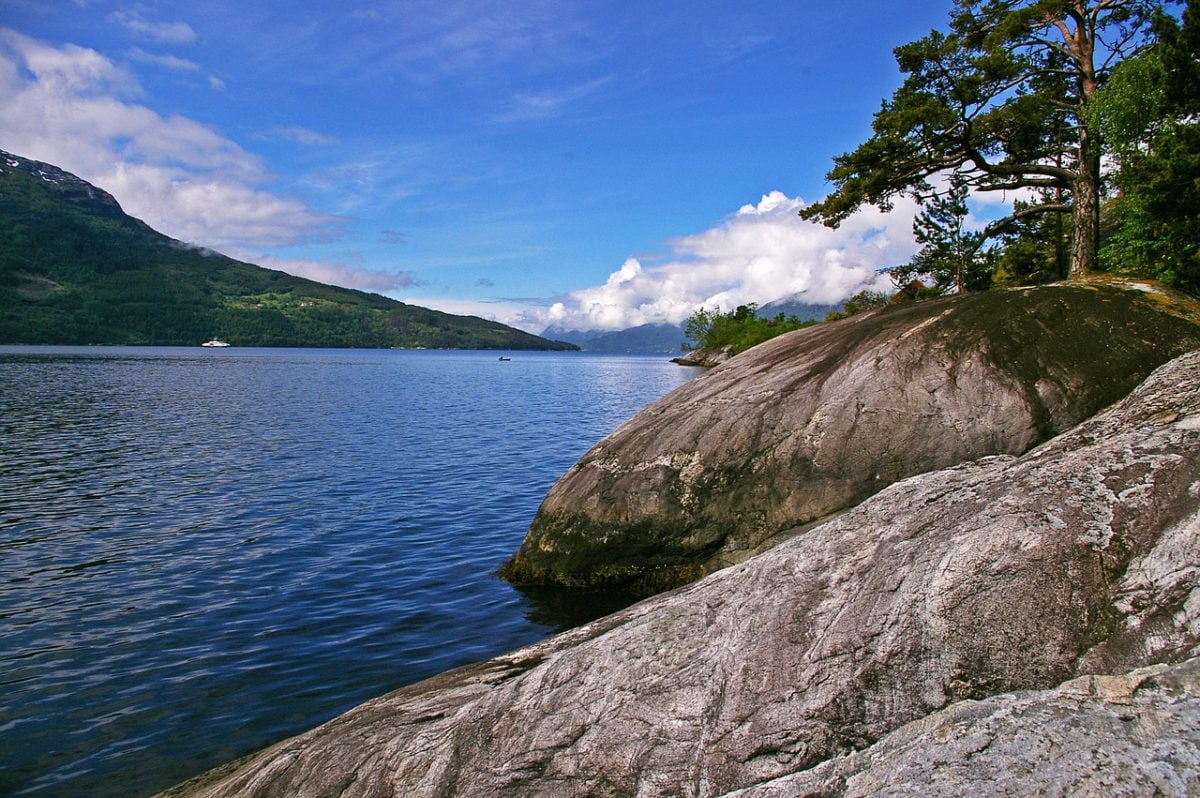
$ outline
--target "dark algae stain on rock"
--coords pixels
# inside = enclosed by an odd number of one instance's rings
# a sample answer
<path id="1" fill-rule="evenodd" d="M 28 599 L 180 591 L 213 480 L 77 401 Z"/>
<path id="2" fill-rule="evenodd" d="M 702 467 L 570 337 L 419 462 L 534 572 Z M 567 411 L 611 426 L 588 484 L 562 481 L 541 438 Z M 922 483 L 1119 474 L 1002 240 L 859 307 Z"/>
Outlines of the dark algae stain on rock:
<path id="1" fill-rule="evenodd" d="M 970 312 L 955 313 L 946 320 L 960 329 L 952 337 L 961 348 L 953 354 L 963 357 L 973 350 L 984 350 L 997 368 L 1015 377 L 1026 393 L 1028 402 L 1038 418 L 1039 431 L 1048 438 L 1126 395 L 1143 378 L 1166 360 L 1193 347 L 1197 319 L 1171 313 L 1172 304 L 1155 300 L 1148 292 L 1133 287 L 1141 284 L 1062 284 L 1050 290 L 1032 288 L 965 296 L 962 301 L 974 304 Z M 1178 297 L 1180 315 L 1189 310 L 1187 300 Z"/>
<path id="2" fill-rule="evenodd" d="M 1157 366 L 1200 345 L 1200 316 L 1193 301 L 1149 285 L 1108 281 L 978 293 L 884 309 L 790 333 L 748 350 L 648 407 L 587 453 L 549 492 L 517 554 L 502 568 L 501 575 L 517 584 L 618 585 L 644 595 L 687 582 L 763 550 L 806 525 L 850 507 L 899 479 L 994 454 L 1019 454 L 1082 421 L 1126 394 Z"/>
<path id="3" fill-rule="evenodd" d="M 694 561 L 707 552 L 715 553 L 721 542 L 718 538 L 700 546 L 691 545 L 686 534 L 667 541 L 657 540 L 661 524 L 651 520 L 638 520 L 619 527 L 590 521 L 588 516 L 548 513 L 539 517 L 539 531 L 549 541 L 558 541 L 557 545 L 547 542 L 542 549 L 545 554 L 553 556 L 561 563 L 562 578 L 550 579 L 539 569 L 518 558 L 509 561 L 502 570 L 502 575 L 517 583 L 539 584 L 546 582 L 575 587 L 607 586 L 637 584 L 636 593 L 656 592 L 679 584 L 680 575 L 691 571 L 693 579 L 703 575 L 703 569 Z M 597 557 L 592 542 L 598 536 L 604 536 L 606 550 L 612 549 L 606 556 Z"/>

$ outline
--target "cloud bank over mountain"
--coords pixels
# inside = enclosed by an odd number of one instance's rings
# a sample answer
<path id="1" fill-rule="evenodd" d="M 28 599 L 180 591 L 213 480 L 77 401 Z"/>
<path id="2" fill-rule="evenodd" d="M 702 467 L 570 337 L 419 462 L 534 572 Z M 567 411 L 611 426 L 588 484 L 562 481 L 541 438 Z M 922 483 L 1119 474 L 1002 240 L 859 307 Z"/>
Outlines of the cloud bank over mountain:
<path id="1" fill-rule="evenodd" d="M 59 166 L 111 192 L 128 212 L 163 233 L 195 245 L 221 250 L 271 267 L 347 287 L 378 291 L 411 285 L 411 277 L 307 261 L 291 261 L 260 254 L 261 248 L 286 245 L 334 235 L 341 219 L 269 190 L 271 177 L 259 158 L 209 127 L 182 116 L 162 116 L 139 102 L 145 93 L 129 71 L 93 49 L 71 45 L 52 45 L 7 29 L 0 29 L 0 139 L 10 151 Z M 177 35 L 181 41 L 182 27 L 145 30 L 147 34 Z M 129 17 L 128 24 L 141 25 L 140 18 Z"/>
<path id="2" fill-rule="evenodd" d="M 269 177 L 259 158 L 208 127 L 181 116 L 164 116 L 137 102 L 143 91 L 130 73 L 96 51 L 73 45 L 53 46 L 5 29 L 0 35 L 0 130 L 10 151 L 61 166 L 110 191 L 129 212 L 164 233 L 188 242 L 219 248 L 234 245 L 268 246 L 294 242 L 336 223 L 335 217 L 314 211 L 298 201 L 262 189 Z"/>
<path id="3" fill-rule="evenodd" d="M 887 289 L 891 282 L 876 270 L 908 261 L 917 249 L 911 230 L 916 204 L 901 198 L 889 214 L 867 207 L 833 230 L 797 217 L 805 201 L 773 190 L 756 204 L 748 204 L 713 228 L 671 241 L 671 255 L 661 258 L 630 257 L 600 285 L 576 291 L 542 311 L 533 311 L 523 320 L 527 325 L 568 329 L 622 329 L 648 323 L 679 323 L 700 307 L 729 309 L 752 302 L 760 304 L 798 293 L 813 304 L 833 304 L 864 288 Z"/>

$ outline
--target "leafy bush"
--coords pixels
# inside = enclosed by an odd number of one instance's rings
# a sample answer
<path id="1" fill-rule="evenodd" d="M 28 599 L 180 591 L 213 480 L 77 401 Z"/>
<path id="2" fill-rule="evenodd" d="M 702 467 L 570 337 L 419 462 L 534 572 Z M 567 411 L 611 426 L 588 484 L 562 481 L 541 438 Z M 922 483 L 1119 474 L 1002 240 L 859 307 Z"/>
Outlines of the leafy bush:
<path id="1" fill-rule="evenodd" d="M 825 321 L 829 322 L 846 318 L 873 309 L 888 306 L 892 301 L 892 297 L 886 293 L 867 289 L 859 292 L 846 299 L 841 310 L 832 312 L 826 315 Z"/>
<path id="2" fill-rule="evenodd" d="M 781 313 L 772 318 L 757 317 L 757 304 L 740 305 L 733 311 L 721 312 L 719 308 L 709 309 L 701 308 L 686 321 L 685 334 L 692 344 L 684 348 L 715 350 L 727 348 L 736 354 L 781 334 L 813 325 L 816 321 L 802 321 L 796 317 Z"/>

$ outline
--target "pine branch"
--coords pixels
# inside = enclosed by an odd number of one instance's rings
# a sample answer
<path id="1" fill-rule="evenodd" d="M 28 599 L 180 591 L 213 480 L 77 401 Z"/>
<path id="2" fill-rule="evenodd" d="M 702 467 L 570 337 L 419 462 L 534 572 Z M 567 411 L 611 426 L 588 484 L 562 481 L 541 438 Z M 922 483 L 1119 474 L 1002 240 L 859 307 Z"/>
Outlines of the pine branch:
<path id="1" fill-rule="evenodd" d="M 993 222 L 986 227 L 981 234 L 985 239 L 992 238 L 1016 222 L 1029 217 L 1049 213 L 1061 213 L 1068 214 L 1072 212 L 1072 205 L 1065 203 L 1048 203 L 1040 205 L 1025 207 L 1004 218 Z"/>

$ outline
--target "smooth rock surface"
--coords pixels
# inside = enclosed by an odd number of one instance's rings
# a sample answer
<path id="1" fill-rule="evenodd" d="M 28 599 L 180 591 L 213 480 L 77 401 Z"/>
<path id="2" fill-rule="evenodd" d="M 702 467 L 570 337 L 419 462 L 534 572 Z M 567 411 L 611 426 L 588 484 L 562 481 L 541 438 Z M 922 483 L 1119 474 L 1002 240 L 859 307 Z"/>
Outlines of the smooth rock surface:
<path id="1" fill-rule="evenodd" d="M 901 478 L 994 454 L 1018 454 L 1072 426 L 1125 395 L 1155 367 L 1200 345 L 1200 325 L 1176 313 L 1197 306 L 1144 286 L 1063 284 L 1029 289 L 987 292 L 888 308 L 786 334 L 744 352 L 644 409 L 586 454 L 547 494 L 519 551 L 501 571 L 516 584 L 625 584 L 644 595 L 690 581 L 774 545 L 786 531 L 843 510 Z"/>
<path id="2" fill-rule="evenodd" d="M 453 671 L 363 705 L 320 727 L 172 790 L 174 796 L 710 796 L 770 783 L 874 743 L 900 727 L 958 702 L 1019 690 L 1044 690 L 1086 674 L 1122 674 L 1147 665 L 1181 662 L 1200 655 L 1200 351 L 1166 365 L 1118 405 L 1025 455 L 992 457 L 896 483 L 860 505 L 749 560 L 585 626 L 493 660 Z"/>

